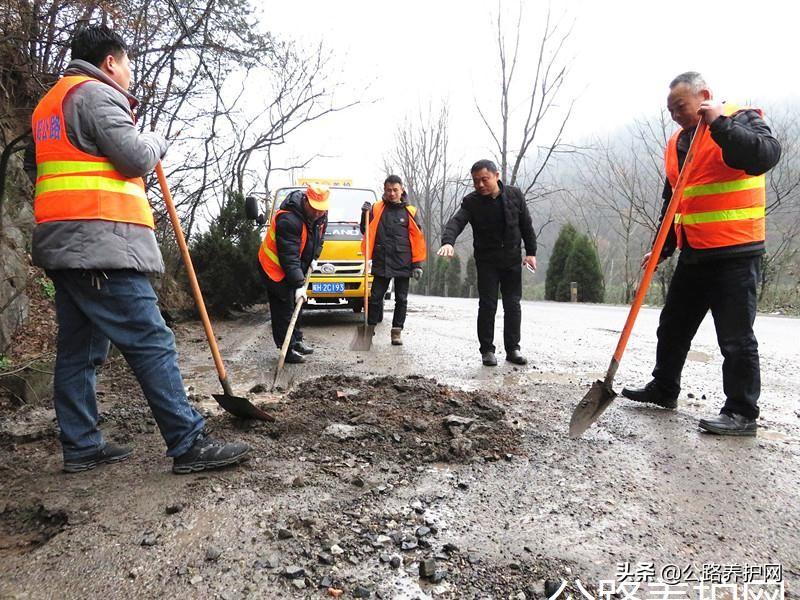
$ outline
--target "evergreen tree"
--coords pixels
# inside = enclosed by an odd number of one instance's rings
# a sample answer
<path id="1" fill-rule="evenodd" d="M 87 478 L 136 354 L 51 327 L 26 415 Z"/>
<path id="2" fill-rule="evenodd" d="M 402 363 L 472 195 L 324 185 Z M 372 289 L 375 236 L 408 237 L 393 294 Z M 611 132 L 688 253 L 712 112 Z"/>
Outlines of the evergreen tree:
<path id="1" fill-rule="evenodd" d="M 447 295 L 451 297 L 456 297 L 460 295 L 461 289 L 461 263 L 460 258 L 457 254 L 452 257 L 447 268 L 446 281 L 447 279 Z"/>
<path id="2" fill-rule="evenodd" d="M 192 257 L 203 296 L 210 312 L 217 315 L 225 315 L 230 308 L 242 308 L 263 300 L 267 296 L 257 256 L 261 240 L 259 229 L 246 218 L 244 208 L 244 197 L 237 193 L 231 193 L 227 197 L 219 216 L 212 222 L 208 231 L 196 237 L 191 246 Z"/>
<path id="3" fill-rule="evenodd" d="M 575 239 L 571 250 L 565 264 L 563 275 L 558 287 L 556 296 L 558 301 L 570 301 L 570 282 L 576 282 L 578 287 L 578 302 L 602 302 L 604 297 L 604 286 L 602 272 L 597 252 L 587 235 L 579 235 Z"/>
<path id="4" fill-rule="evenodd" d="M 563 277 L 566 262 L 572 248 L 573 243 L 578 234 L 576 230 L 570 222 L 562 226 L 550 257 L 546 274 L 545 289 L 545 300 L 557 300 L 556 295 Z"/>
<path id="5" fill-rule="evenodd" d="M 471 256 L 466 265 L 466 272 L 464 282 L 463 284 L 462 297 L 477 297 L 477 270 L 474 256 Z"/>
<path id="6" fill-rule="evenodd" d="M 430 289 L 430 295 L 445 296 L 446 277 L 448 268 L 448 261 L 445 257 L 437 256 L 434 266 Z"/>

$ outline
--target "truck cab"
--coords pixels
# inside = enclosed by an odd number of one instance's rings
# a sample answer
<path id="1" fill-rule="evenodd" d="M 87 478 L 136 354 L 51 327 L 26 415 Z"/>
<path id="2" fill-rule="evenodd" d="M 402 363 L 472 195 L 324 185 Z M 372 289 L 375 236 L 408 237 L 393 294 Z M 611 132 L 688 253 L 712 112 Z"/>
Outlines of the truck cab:
<path id="1" fill-rule="evenodd" d="M 378 198 L 373 190 L 346 186 L 331 186 L 327 228 L 325 233 L 323 249 L 316 268 L 310 279 L 308 291 L 308 307 L 333 308 L 349 308 L 358 313 L 363 309 L 365 292 L 364 259 L 361 249 L 362 235 L 360 231 L 361 208 L 365 201 L 374 204 Z M 303 191 L 306 186 L 292 186 L 277 189 L 268 223 L 271 223 L 273 214 L 291 192 L 298 190 Z M 369 286 L 373 277 L 369 275 Z"/>

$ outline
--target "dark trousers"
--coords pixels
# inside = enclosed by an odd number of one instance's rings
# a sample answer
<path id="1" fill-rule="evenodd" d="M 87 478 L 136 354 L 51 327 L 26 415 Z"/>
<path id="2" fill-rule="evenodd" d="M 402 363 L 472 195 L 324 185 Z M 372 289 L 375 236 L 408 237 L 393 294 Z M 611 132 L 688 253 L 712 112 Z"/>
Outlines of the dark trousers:
<path id="1" fill-rule="evenodd" d="M 273 339 L 278 348 L 282 347 L 295 306 L 294 292 L 296 288 L 288 286 L 285 282 L 277 282 L 267 279 L 267 288 L 270 310 Z M 302 313 L 302 309 L 292 335 L 292 345 L 304 338 L 300 328 L 300 320 Z"/>
<path id="2" fill-rule="evenodd" d="M 480 352 L 495 351 L 494 341 L 494 325 L 498 299 L 498 290 L 502 296 L 504 315 L 504 345 L 507 353 L 519 349 L 521 318 L 521 310 L 520 303 L 522 292 L 521 263 L 504 268 L 488 262 L 477 262 L 477 284 L 479 296 L 479 308 L 477 322 L 478 337 L 480 344 Z"/>
<path id="3" fill-rule="evenodd" d="M 368 324 L 375 325 L 383 320 L 383 308 L 385 295 L 389 287 L 390 282 L 392 278 L 374 276 L 371 288 L 368 311 Z M 407 299 L 409 287 L 409 278 L 405 277 L 394 277 L 394 284 L 395 304 L 392 327 L 403 328 L 406 317 L 407 309 Z"/>
<path id="4" fill-rule="evenodd" d="M 681 373 L 693 338 L 709 308 L 714 321 L 718 342 L 723 358 L 723 387 L 726 399 L 722 412 L 744 415 L 749 418 L 757 418 L 760 412 L 757 403 L 760 393 L 760 374 L 758 344 L 753 329 L 757 306 L 757 283 L 759 279 L 761 256 L 726 259 L 697 264 L 685 264 L 679 261 L 670 285 L 657 332 L 657 356 L 653 377 L 666 394 L 677 395 L 680 390 Z"/>

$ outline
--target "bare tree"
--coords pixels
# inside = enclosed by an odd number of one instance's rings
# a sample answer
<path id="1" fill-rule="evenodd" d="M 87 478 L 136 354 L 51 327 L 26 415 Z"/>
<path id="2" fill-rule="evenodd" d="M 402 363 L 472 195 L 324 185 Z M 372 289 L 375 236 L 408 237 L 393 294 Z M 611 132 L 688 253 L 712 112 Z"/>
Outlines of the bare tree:
<path id="1" fill-rule="evenodd" d="M 413 203 L 420 208 L 422 215 L 422 227 L 428 247 L 433 248 L 440 236 L 444 223 L 452 213 L 455 195 L 453 180 L 449 173 L 448 152 L 448 108 L 443 105 L 437 112 L 429 106 L 426 114 L 421 109 L 417 119 L 408 119 L 399 127 L 395 135 L 395 143 L 391 154 L 384 159 L 387 172 L 397 172 L 404 181 L 407 192 Z"/>
<path id="2" fill-rule="evenodd" d="M 231 188 L 243 193 L 251 191 L 261 180 L 256 178 L 249 168 L 252 157 L 262 154 L 269 169 L 276 169 L 273 165 L 275 150 L 286 143 L 287 139 L 298 130 L 328 115 L 354 106 L 360 102 L 354 99 L 338 104 L 332 95 L 338 84 L 329 81 L 326 68 L 330 54 L 320 45 L 310 52 L 305 52 L 292 43 L 284 43 L 275 47 L 272 65 L 268 72 L 261 70 L 254 74 L 259 80 L 259 86 L 263 88 L 265 80 L 271 88 L 270 98 L 258 112 L 236 131 L 237 149 L 232 158 L 230 170 Z M 309 156 L 298 163 L 279 167 L 283 170 L 306 167 L 314 156 Z M 264 181 L 268 186 L 268 174 Z"/>
<path id="3" fill-rule="evenodd" d="M 574 99 L 567 102 L 566 108 L 560 102 L 569 69 L 570 60 L 563 55 L 571 33 L 571 27 L 554 18 L 549 8 L 546 12 L 532 69 L 522 64 L 520 47 L 523 19 L 521 2 L 512 37 L 514 41 L 508 44 L 500 4 L 496 24 L 496 36 L 501 80 L 498 114 L 493 114 L 476 103 L 477 110 L 492 139 L 503 182 L 521 187 L 529 201 L 556 192 L 542 185 L 542 176 L 548 164 L 556 153 L 571 150 L 563 141 L 563 135 L 573 109 Z M 545 125 L 556 131 L 545 141 L 540 143 Z M 528 79 L 518 81 L 520 73 L 533 73 Z M 522 91 L 517 93 L 517 83 Z"/>
<path id="4" fill-rule="evenodd" d="M 800 134 L 800 113 L 796 104 L 784 104 L 766 112 L 774 133 L 781 144 L 782 151 L 780 163 L 767 174 L 767 251 L 762 264 L 759 300 L 763 300 L 771 289 L 779 284 L 786 271 L 796 260 L 800 252 L 800 144 L 797 139 Z"/>

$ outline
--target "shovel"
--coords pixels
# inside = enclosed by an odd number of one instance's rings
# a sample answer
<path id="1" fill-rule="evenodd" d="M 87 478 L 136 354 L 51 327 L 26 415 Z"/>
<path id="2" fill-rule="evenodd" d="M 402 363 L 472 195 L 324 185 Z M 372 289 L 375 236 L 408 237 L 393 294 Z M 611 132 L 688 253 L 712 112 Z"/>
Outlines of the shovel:
<path id="1" fill-rule="evenodd" d="M 674 190 L 660 227 L 634 299 L 604 380 L 596 380 L 587 393 L 575 408 L 570 421 L 569 432 L 570 438 L 577 438 L 597 420 L 617 396 L 613 389 L 613 382 L 636 318 L 643 302 L 654 272 L 658 263 L 663 246 L 670 229 L 692 165 L 696 146 L 693 142 L 706 132 L 705 120 L 701 119 L 697 127 Z"/>
<path id="2" fill-rule="evenodd" d="M 227 377 L 225 367 L 220 354 L 207 312 L 191 259 L 161 163 L 156 164 L 156 173 L 181 252 L 194 298 L 202 321 L 223 390 L 223 394 L 213 394 L 214 398 L 222 408 L 234 416 L 245 419 L 254 419 L 266 421 L 275 421 L 274 417 L 253 405 L 248 399 L 233 395 Z"/>
<path id="3" fill-rule="evenodd" d="M 370 351 L 372 347 L 372 339 L 374 335 L 375 326 L 368 323 L 369 280 L 368 264 L 369 242 L 369 212 L 367 209 L 364 221 L 365 225 L 364 279 L 364 305 L 363 309 L 364 315 L 364 321 L 363 325 L 358 325 L 354 336 L 350 345 L 350 350 L 357 351 Z"/>
<path id="4" fill-rule="evenodd" d="M 271 390 L 275 389 L 280 375 L 283 369 L 295 326 L 304 301 L 299 298 L 296 302 L 292 317 L 289 324 L 282 346 L 278 362 L 276 368 Z M 303 286 L 307 289 L 312 271 L 312 267 L 309 266 Z"/>

